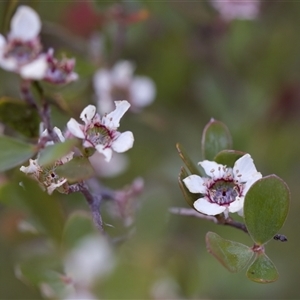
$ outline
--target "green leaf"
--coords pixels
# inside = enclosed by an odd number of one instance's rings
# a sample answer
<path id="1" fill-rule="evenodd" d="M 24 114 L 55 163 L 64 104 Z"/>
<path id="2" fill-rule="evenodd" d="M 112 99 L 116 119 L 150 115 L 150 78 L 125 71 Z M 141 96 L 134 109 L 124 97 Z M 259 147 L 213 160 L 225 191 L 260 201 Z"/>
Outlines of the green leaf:
<path id="1" fill-rule="evenodd" d="M 75 247 L 78 242 L 83 238 L 84 238 L 89 235 L 97 233 L 98 234 L 91 218 L 91 215 L 85 212 L 81 211 L 76 211 L 69 217 L 65 225 L 62 242 L 63 240 L 63 245 L 68 249 Z"/>
<path id="2" fill-rule="evenodd" d="M 69 183 L 73 183 L 87 179 L 93 176 L 94 174 L 94 170 L 90 163 L 88 159 L 84 157 L 76 157 L 67 163 L 63 165 L 58 166 L 55 171 L 60 177 L 64 177 L 67 178 Z"/>
<path id="3" fill-rule="evenodd" d="M 40 188 L 37 182 L 32 180 L 24 175 L 22 179 L 22 186 L 18 183 L 11 183 L 0 189 L 0 196 L 2 202 L 7 203 L 11 201 L 16 205 L 20 205 L 17 203 L 22 203 L 27 209 L 31 214 L 34 219 L 39 223 L 44 230 L 45 233 L 53 238 L 60 243 L 63 227 L 64 221 L 64 217 L 60 206 L 58 202 L 54 198 L 50 196 Z"/>
<path id="4" fill-rule="evenodd" d="M 178 177 L 178 182 L 181 190 L 185 199 L 189 205 L 193 208 L 194 208 L 193 204 L 200 196 L 200 194 L 198 194 L 190 193 L 190 192 L 185 185 L 183 181 L 183 179 L 184 179 L 189 176 L 189 175 L 186 170 L 182 167 Z"/>
<path id="5" fill-rule="evenodd" d="M 16 139 L 5 136 L 0 136 L 0 172 L 6 171 L 23 163 L 36 154 L 37 149 L 34 145 L 25 143 Z"/>
<path id="6" fill-rule="evenodd" d="M 211 119 L 209 123 L 205 127 L 203 131 L 201 144 L 202 148 L 202 153 L 203 159 L 213 160 L 216 155 L 221 151 L 227 149 L 232 149 L 232 139 L 229 131 L 226 125 L 222 122 Z"/>
<path id="7" fill-rule="evenodd" d="M 273 282 L 277 280 L 279 276 L 278 272 L 274 264 L 273 263 L 266 254 L 262 252 L 263 253 L 258 253 L 254 261 L 249 267 L 246 274 L 249 279 L 255 282 L 262 283 L 268 283 Z"/>
<path id="8" fill-rule="evenodd" d="M 234 168 L 233 167 L 235 162 L 241 157 L 247 153 L 245 153 L 240 151 L 232 150 L 223 150 L 219 152 L 214 159 L 214 161 L 220 164 L 225 165 L 228 167 Z"/>
<path id="9" fill-rule="evenodd" d="M 189 157 L 187 153 L 181 144 L 177 143 L 176 146 L 177 150 L 179 154 L 179 155 L 184 163 L 191 173 L 192 174 L 196 174 L 200 176 L 201 176 L 201 174 L 200 170 L 192 161 Z"/>
<path id="10" fill-rule="evenodd" d="M 249 262 L 253 255 L 253 250 L 249 247 L 243 244 L 236 242 L 224 239 L 215 233 L 213 232 L 208 232 L 206 235 L 206 243 L 209 254 L 210 253 L 218 259 L 221 264 L 231 272 L 238 272 L 242 270 Z"/>
<path id="11" fill-rule="evenodd" d="M 78 144 L 78 140 L 76 139 L 71 139 L 61 143 L 57 143 L 46 147 L 41 151 L 39 156 L 38 163 L 41 166 L 51 165 L 64 156 L 71 152 L 72 149 Z"/>
<path id="12" fill-rule="evenodd" d="M 30 106 L 23 101 L 18 100 L 6 97 L 2 97 L 0 100 L 0 121 L 7 125 L 11 128 L 27 137 L 32 138 L 39 136 L 39 130 L 40 118 L 38 113 L 36 109 Z"/>
<path id="13" fill-rule="evenodd" d="M 264 177 L 253 184 L 245 196 L 244 209 L 244 216 L 246 225 L 249 233 L 256 244 L 261 245 L 272 239 L 275 234 L 280 230 L 284 223 L 288 213 L 290 198 L 290 193 L 288 187 L 284 181 L 275 175 L 271 175 Z"/>

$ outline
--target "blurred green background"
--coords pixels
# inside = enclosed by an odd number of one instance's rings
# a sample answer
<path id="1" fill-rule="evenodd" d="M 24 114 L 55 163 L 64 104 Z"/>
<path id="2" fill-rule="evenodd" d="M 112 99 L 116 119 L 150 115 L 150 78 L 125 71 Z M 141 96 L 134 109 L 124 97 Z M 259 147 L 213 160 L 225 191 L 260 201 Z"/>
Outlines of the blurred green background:
<path id="1" fill-rule="evenodd" d="M 43 86 L 47 93 L 64 99 L 69 115 L 54 107 L 52 111 L 53 123 L 63 130 L 70 117 L 77 117 L 85 106 L 94 102 L 92 76 L 99 67 L 89 54 L 91 37 L 97 35 L 102 37 L 104 61 L 113 63 L 120 59 L 128 59 L 136 63 L 136 74 L 149 76 L 155 81 L 157 89 L 156 101 L 139 114 L 128 113 L 122 120 L 121 131 L 131 130 L 135 137 L 135 145 L 126 155 L 130 162 L 127 170 L 116 178 L 100 179 L 107 187 L 119 189 L 139 176 L 144 177 L 145 191 L 136 199 L 139 207 L 136 213 L 136 224 L 129 237 L 114 245 L 115 266 L 109 274 L 98 279 L 91 289 L 97 299 L 300 299 L 299 282 L 300 261 L 298 257 L 300 242 L 298 235 L 300 206 L 297 200 L 299 195 L 300 149 L 299 135 L 300 127 L 300 47 L 299 28 L 300 3 L 271 1 L 261 3 L 259 17 L 253 20 L 234 20 L 226 23 L 207 1 L 10 1 L 0 1 L 2 35 L 7 32 L 6 10 L 9 3 L 27 4 L 33 7 L 39 14 L 43 23 L 42 38 L 45 49 L 51 46 L 59 53 L 66 53 L 77 60 L 76 70 L 81 78 L 77 82 L 61 88 Z M 234 149 L 250 153 L 258 169 L 263 175 L 276 174 L 285 180 L 290 187 L 292 199 L 288 218 L 280 233 L 287 235 L 288 243 L 269 242 L 266 251 L 277 267 L 280 275 L 279 280 L 274 283 L 264 285 L 251 282 L 242 274 L 230 274 L 206 251 L 205 238 L 206 231 L 215 231 L 223 237 L 251 245 L 251 239 L 242 232 L 194 218 L 168 214 L 168 208 L 174 206 L 187 207 L 177 183 L 177 176 L 182 164 L 174 145 L 180 141 L 196 163 L 201 160 L 200 144 L 203 127 L 212 117 L 225 123 L 232 133 Z M 41 275 L 44 282 L 52 282 L 43 270 L 62 271 L 62 258 L 68 250 L 61 245 L 62 229 L 72 213 L 80 211 L 90 212 L 82 195 L 63 195 L 56 193 L 49 197 L 33 187 L 25 200 L 17 192 L 20 173 L 17 168 L 0 177 L 5 188 L 0 192 L 0 299 L 39 299 L 48 298 L 39 290 Z M 0 95 L 19 97 L 19 79 L 17 75 L 0 70 Z M 115 216 L 109 213 L 111 209 L 109 201 L 102 206 L 103 220 L 112 227 L 107 226 L 107 233 L 114 238 L 123 237 L 127 230 Z M 20 220 L 28 220 L 38 228 L 38 233 L 21 232 L 17 227 Z M 18 264 L 28 263 L 28 279 L 18 280 L 15 275 Z M 121 11 L 126 16 L 136 16 L 141 20 L 126 25 L 115 11 Z M 117 46 L 115 40 L 120 24 L 124 41 Z M 94 229 L 88 228 L 81 235 L 92 233 Z M 75 235 L 82 230 L 74 226 Z"/>

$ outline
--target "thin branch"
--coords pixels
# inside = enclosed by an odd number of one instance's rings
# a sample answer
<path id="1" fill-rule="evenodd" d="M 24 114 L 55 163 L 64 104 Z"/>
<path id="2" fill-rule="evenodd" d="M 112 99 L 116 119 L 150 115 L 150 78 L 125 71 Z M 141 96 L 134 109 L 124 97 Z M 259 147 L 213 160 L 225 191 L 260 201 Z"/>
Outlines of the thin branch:
<path id="1" fill-rule="evenodd" d="M 56 134 L 53 130 L 53 127 L 51 123 L 50 114 L 50 107 L 47 101 L 45 100 L 43 91 L 41 87 L 38 83 L 39 82 L 34 82 L 34 86 L 40 95 L 42 105 L 40 108 L 30 90 L 31 85 L 31 81 L 29 80 L 23 80 L 21 84 L 21 93 L 24 100 L 31 106 L 36 109 L 44 125 L 48 132 L 48 134 L 52 141 L 59 141 L 59 140 Z"/>
<path id="2" fill-rule="evenodd" d="M 212 216 L 205 215 L 193 209 L 176 207 L 169 208 L 169 212 L 175 214 L 185 216 L 190 216 L 210 221 L 214 222 L 215 224 L 224 225 L 230 226 L 235 228 L 241 230 L 246 233 L 249 234 L 248 230 L 245 224 L 237 221 L 229 217 L 225 219 L 224 215 Z M 273 239 L 281 242 L 286 242 L 288 238 L 284 235 L 280 234 L 276 234 L 273 238 Z"/>
<path id="3" fill-rule="evenodd" d="M 223 218 L 225 217 L 221 215 L 217 216 L 219 217 L 206 215 L 196 211 L 197 210 L 186 208 L 174 207 L 169 209 L 170 213 L 186 216 L 190 216 L 195 217 L 213 222 L 220 225 L 225 225 L 233 227 L 243 231 L 248 234 L 248 231 L 245 225 L 245 224 L 236 221 L 229 217 L 227 218 Z"/>
<path id="4" fill-rule="evenodd" d="M 100 206 L 102 198 L 102 196 L 97 196 L 91 193 L 87 185 L 83 182 L 75 184 L 69 186 L 69 193 L 75 192 L 79 192 L 83 194 L 89 206 L 92 213 L 92 215 L 93 221 L 98 230 L 102 233 L 104 233 L 103 223 L 101 214 L 100 213 Z"/>
<path id="5" fill-rule="evenodd" d="M 198 212 L 193 209 L 177 207 L 171 207 L 170 209 L 169 207 L 169 212 L 173 214 L 176 214 L 184 216 L 190 216 L 198 218 L 203 219 L 214 222 L 214 223 L 218 224 L 219 222 L 216 217 L 212 216 L 205 215 Z"/>

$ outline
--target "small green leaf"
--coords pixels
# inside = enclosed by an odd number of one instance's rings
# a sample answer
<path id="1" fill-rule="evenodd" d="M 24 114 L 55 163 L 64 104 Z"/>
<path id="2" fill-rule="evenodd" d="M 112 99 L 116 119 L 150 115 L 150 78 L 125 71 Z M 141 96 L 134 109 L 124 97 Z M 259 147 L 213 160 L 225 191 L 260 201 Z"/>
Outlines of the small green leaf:
<path id="1" fill-rule="evenodd" d="M 206 243 L 209 254 L 210 253 L 218 259 L 221 264 L 231 272 L 238 272 L 244 268 L 249 262 L 253 255 L 253 252 L 251 248 L 243 244 L 236 242 L 224 239 L 215 233 L 213 232 L 208 232 L 206 235 Z"/>
<path id="2" fill-rule="evenodd" d="M 36 109 L 30 106 L 23 101 L 18 100 L 6 97 L 2 97 L 0 100 L 0 121 L 7 125 L 11 128 L 24 135 L 30 138 L 39 137 L 39 128 L 40 118 Z"/>
<path id="3" fill-rule="evenodd" d="M 189 176 L 189 175 L 186 170 L 182 167 L 178 177 L 178 182 L 181 190 L 185 199 L 189 205 L 193 208 L 194 208 L 193 203 L 199 198 L 200 194 L 198 194 L 190 193 L 190 192 L 185 185 L 183 181 L 183 179 L 184 179 Z"/>
<path id="4" fill-rule="evenodd" d="M 64 231 L 63 234 L 63 244 L 67 249 L 71 249 L 72 248 L 83 238 L 84 238 L 89 235 L 96 233 L 96 227 L 95 227 L 91 218 L 91 215 L 85 212 L 81 211 L 76 211 L 69 217 L 65 225 Z"/>
<path id="5" fill-rule="evenodd" d="M 234 168 L 233 167 L 235 162 L 241 157 L 247 153 L 245 153 L 240 151 L 232 150 L 223 150 L 219 152 L 214 159 L 214 161 L 220 164 L 225 165 L 228 167 Z"/>
<path id="6" fill-rule="evenodd" d="M 40 152 L 39 156 L 38 163 L 40 166 L 44 166 L 54 164 L 54 162 L 71 152 L 72 149 L 77 145 L 78 141 L 77 139 L 71 139 L 61 143 L 57 143 L 46 147 Z"/>
<path id="7" fill-rule="evenodd" d="M 37 149 L 34 145 L 25 143 L 16 139 L 10 137 L 4 136 L 0 136 L 0 172 L 6 171 L 23 163 L 36 154 Z"/>
<path id="8" fill-rule="evenodd" d="M 94 174 L 94 170 L 90 163 L 88 159 L 84 157 L 76 157 L 67 163 L 63 165 L 58 166 L 55 171 L 61 177 L 67 178 L 69 183 L 73 183 L 87 179 L 93 176 Z"/>
<path id="9" fill-rule="evenodd" d="M 191 174 L 195 174 L 201 176 L 200 168 L 197 168 L 197 167 L 192 161 L 189 157 L 187 153 L 181 144 L 177 143 L 176 146 L 177 150 L 179 154 L 179 155 L 184 163 L 191 173 Z"/>
<path id="10" fill-rule="evenodd" d="M 30 212 L 33 217 L 41 226 L 44 230 L 44 232 L 59 242 L 61 238 L 64 220 L 62 210 L 59 204 L 56 200 L 41 189 L 38 183 L 29 178 L 24 175 L 22 179 L 22 186 L 18 183 L 11 182 L 3 187 L 5 188 L 0 188 L 0 194 L 1 200 L 8 205 L 12 201 L 12 205 L 19 206 L 23 206 Z"/>
<path id="11" fill-rule="evenodd" d="M 229 131 L 226 125 L 222 122 L 211 119 L 209 123 L 205 127 L 203 131 L 201 144 L 202 148 L 202 153 L 203 159 L 212 160 L 220 151 L 232 148 L 232 139 Z"/>
<path id="12" fill-rule="evenodd" d="M 269 283 L 273 282 L 277 280 L 279 276 L 278 272 L 274 264 L 273 263 L 265 253 L 258 253 L 254 261 L 249 267 L 246 274 L 249 279 L 255 282 L 262 283 Z"/>
<path id="13" fill-rule="evenodd" d="M 272 239 L 275 234 L 280 230 L 284 223 L 288 213 L 290 198 L 290 193 L 288 187 L 284 181 L 275 175 L 271 175 L 264 177 L 253 184 L 245 196 L 244 211 L 245 223 L 249 232 L 249 233 L 256 244 L 261 245 Z"/>

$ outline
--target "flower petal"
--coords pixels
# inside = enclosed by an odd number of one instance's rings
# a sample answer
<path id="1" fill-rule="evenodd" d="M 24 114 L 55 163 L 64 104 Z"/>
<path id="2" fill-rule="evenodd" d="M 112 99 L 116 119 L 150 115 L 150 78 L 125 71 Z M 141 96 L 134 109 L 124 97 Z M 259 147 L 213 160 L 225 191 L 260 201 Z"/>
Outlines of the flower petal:
<path id="1" fill-rule="evenodd" d="M 97 147 L 95 147 L 98 152 L 104 155 L 106 161 L 109 162 L 111 160 L 112 154 L 112 149 L 110 148 L 105 148 L 105 146 L 101 144 L 97 145 L 95 146 Z"/>
<path id="2" fill-rule="evenodd" d="M 58 127 L 54 127 L 53 130 L 56 134 L 61 142 L 64 142 L 65 140 L 65 139 L 61 131 Z"/>
<path id="3" fill-rule="evenodd" d="M 57 183 L 53 182 L 47 187 L 47 191 L 49 195 L 51 195 L 55 189 L 60 187 L 61 186 L 68 181 L 66 180 L 68 179 L 61 178 Z"/>
<path id="4" fill-rule="evenodd" d="M 240 182 L 245 182 L 251 179 L 253 175 L 255 175 L 257 172 L 256 168 L 253 162 L 253 160 L 249 154 L 245 154 L 245 155 L 238 159 L 235 163 L 233 169 L 233 173 L 236 179 Z"/>
<path id="5" fill-rule="evenodd" d="M 229 212 L 234 213 L 239 211 L 243 208 L 244 202 L 244 197 L 236 197 L 235 201 L 234 201 L 230 203 L 228 209 L 229 207 Z"/>
<path id="6" fill-rule="evenodd" d="M 216 179 L 223 178 L 226 173 L 226 172 L 228 169 L 223 165 L 217 163 L 213 161 L 204 160 L 204 161 L 198 163 L 203 167 L 203 168 L 206 174 L 212 178 Z"/>
<path id="7" fill-rule="evenodd" d="M 115 64 L 112 70 L 111 71 L 111 77 L 113 82 L 116 86 L 125 88 L 129 85 L 133 75 L 134 70 L 134 66 L 131 62 L 126 60 L 122 60 Z"/>
<path id="8" fill-rule="evenodd" d="M 23 166 L 20 167 L 20 171 L 24 172 L 26 174 L 35 174 L 37 179 L 39 176 L 40 171 L 41 173 L 41 169 L 37 162 L 37 160 L 35 160 L 29 159 L 29 166 L 25 167 Z"/>
<path id="9" fill-rule="evenodd" d="M 81 128 L 82 124 L 81 126 L 75 119 L 72 118 L 68 121 L 67 126 L 68 130 L 70 131 L 72 135 L 79 138 L 84 139 L 85 137 L 84 133 Z"/>
<path id="10" fill-rule="evenodd" d="M 21 77 L 25 79 L 29 79 L 40 80 L 44 78 L 46 74 L 48 66 L 47 60 L 45 55 L 40 55 L 38 58 L 31 62 L 21 67 L 20 72 Z"/>
<path id="11" fill-rule="evenodd" d="M 122 101 L 114 101 L 116 106 L 116 109 L 110 113 L 103 117 L 102 122 L 105 126 L 111 129 L 116 129 L 120 126 L 119 122 L 122 117 L 129 108 L 130 107 L 130 103 L 128 101 L 124 100 Z"/>
<path id="12" fill-rule="evenodd" d="M 262 178 L 262 174 L 258 172 L 250 178 L 245 184 L 243 188 L 243 196 L 245 196 L 251 186 L 258 180 Z"/>
<path id="13" fill-rule="evenodd" d="M 194 202 L 194 206 L 196 210 L 204 214 L 209 215 L 216 215 L 221 213 L 225 211 L 226 210 L 226 206 L 221 206 L 215 203 L 211 203 L 204 198 L 200 198 Z"/>
<path id="14" fill-rule="evenodd" d="M 139 107 L 143 107 L 148 105 L 152 103 L 155 97 L 156 93 L 156 88 L 154 82 L 149 78 L 145 76 L 135 76 L 133 80 L 130 85 L 130 89 L 131 103 L 134 106 Z"/>
<path id="15" fill-rule="evenodd" d="M 114 177 L 124 172 L 128 166 L 129 162 L 128 158 L 124 154 L 114 153 L 114 154 L 111 159 L 110 162 L 105 161 L 103 154 L 102 154 L 97 151 L 93 154 L 93 155 L 88 158 L 95 171 L 98 176 L 105 177 Z"/>
<path id="16" fill-rule="evenodd" d="M 109 71 L 105 69 L 100 69 L 94 74 L 93 81 L 94 85 L 94 89 L 97 95 L 99 96 L 104 92 L 110 92 L 112 87 L 111 79 L 110 75 L 110 71 Z"/>
<path id="17" fill-rule="evenodd" d="M 22 39 L 20 40 L 26 41 L 34 39 L 39 35 L 41 28 L 41 23 L 40 19 L 38 15 L 34 10 L 27 6 L 21 5 L 23 6 L 19 6 L 11 21 L 11 29 L 9 34 L 9 38 L 18 39 Z"/>
<path id="18" fill-rule="evenodd" d="M 96 113 L 96 107 L 93 105 L 89 105 L 81 112 L 80 117 L 85 123 L 86 124 L 90 123 L 91 121 L 94 117 Z"/>
<path id="19" fill-rule="evenodd" d="M 204 183 L 204 181 L 200 176 L 196 175 L 191 175 L 183 179 L 183 181 L 185 185 L 191 193 L 198 193 L 205 194 L 207 190 L 207 188 Z"/>
<path id="20" fill-rule="evenodd" d="M 114 140 L 111 146 L 113 150 L 119 153 L 122 153 L 132 148 L 134 141 L 134 137 L 132 132 L 131 131 L 127 131 L 125 132 L 120 134 L 116 140 Z"/>

